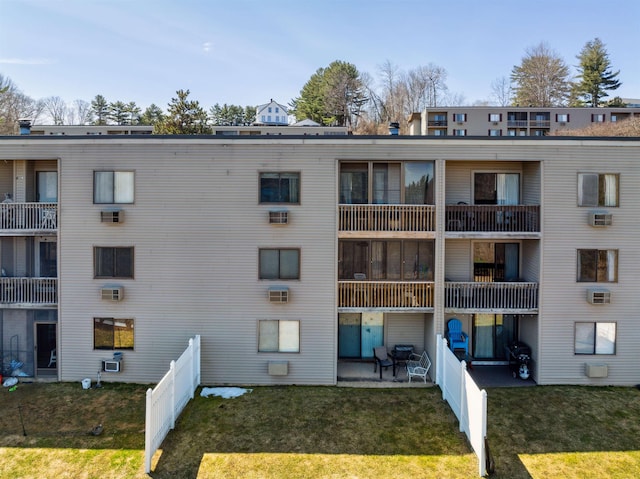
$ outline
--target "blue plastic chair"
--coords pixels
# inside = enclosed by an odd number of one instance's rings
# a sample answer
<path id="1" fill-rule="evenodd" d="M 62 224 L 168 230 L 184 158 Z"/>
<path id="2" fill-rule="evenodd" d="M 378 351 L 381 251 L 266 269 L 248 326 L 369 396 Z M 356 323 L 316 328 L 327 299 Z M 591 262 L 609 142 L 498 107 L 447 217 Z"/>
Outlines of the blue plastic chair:
<path id="1" fill-rule="evenodd" d="M 448 321 L 447 325 L 448 329 L 447 334 L 447 338 L 449 346 L 452 351 L 459 350 L 463 349 L 468 356 L 468 334 L 462 331 L 462 324 L 460 320 L 456 318 L 453 318 Z"/>

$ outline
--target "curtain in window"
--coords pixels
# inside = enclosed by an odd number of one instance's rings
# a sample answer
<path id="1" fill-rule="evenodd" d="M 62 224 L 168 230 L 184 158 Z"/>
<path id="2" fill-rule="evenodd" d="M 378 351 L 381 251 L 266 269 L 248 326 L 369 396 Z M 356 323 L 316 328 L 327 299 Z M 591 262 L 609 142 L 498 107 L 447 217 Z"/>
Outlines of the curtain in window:
<path id="1" fill-rule="evenodd" d="M 299 321 L 287 321 L 281 320 L 279 323 L 279 346 L 278 350 L 281 352 L 299 352 Z"/>
<path id="2" fill-rule="evenodd" d="M 494 354 L 494 330 L 495 318 L 493 314 L 476 314 L 474 317 L 474 328 L 473 357 L 481 359 L 493 358 Z"/>
<path id="3" fill-rule="evenodd" d="M 114 172 L 114 203 L 133 203 L 134 199 L 134 172 Z"/>
<path id="4" fill-rule="evenodd" d="M 519 174 L 496 174 L 497 200 L 497 204 L 502 205 L 515 205 L 519 204 Z"/>
<path id="5" fill-rule="evenodd" d="M 283 176 L 287 185 L 288 182 L 288 197 L 285 201 L 292 203 L 299 203 L 299 178 L 298 174 L 284 174 Z"/>
<path id="6" fill-rule="evenodd" d="M 517 281 L 519 274 L 518 275 L 519 268 L 519 245 L 514 243 L 508 243 L 504 245 L 505 253 L 505 271 L 504 273 L 506 281 Z"/>
<path id="7" fill-rule="evenodd" d="M 113 172 L 94 172 L 94 203 L 113 203 Z"/>
<path id="8" fill-rule="evenodd" d="M 616 282 L 617 278 L 616 279 L 617 261 L 617 250 L 607 250 L 606 254 L 607 260 L 607 282 Z"/>
<path id="9" fill-rule="evenodd" d="M 258 350 L 264 352 L 274 352 L 278 351 L 278 343 L 279 339 L 278 330 L 278 320 L 263 320 L 259 322 L 259 345 Z"/>
<path id="10" fill-rule="evenodd" d="M 615 347 L 616 325 L 615 323 L 596 323 L 595 354 L 615 354 Z"/>
<path id="11" fill-rule="evenodd" d="M 617 206 L 617 175 L 611 174 L 604 174 L 604 199 L 603 206 L 613 207 Z"/>

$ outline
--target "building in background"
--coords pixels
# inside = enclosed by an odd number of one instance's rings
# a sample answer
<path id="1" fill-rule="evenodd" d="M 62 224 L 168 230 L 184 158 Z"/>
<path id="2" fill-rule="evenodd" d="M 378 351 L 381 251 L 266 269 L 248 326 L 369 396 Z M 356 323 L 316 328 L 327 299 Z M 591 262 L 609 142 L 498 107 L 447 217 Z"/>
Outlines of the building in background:
<path id="1" fill-rule="evenodd" d="M 573 130 L 585 128 L 595 123 L 617 122 L 640 116 L 640 108 L 625 107 L 617 108 L 574 108 L 556 107 L 552 108 L 530 107 L 433 107 L 411 115 L 409 119 L 409 134 L 416 136 L 489 136 L 493 137 L 508 136 L 546 136 L 560 130 Z"/>

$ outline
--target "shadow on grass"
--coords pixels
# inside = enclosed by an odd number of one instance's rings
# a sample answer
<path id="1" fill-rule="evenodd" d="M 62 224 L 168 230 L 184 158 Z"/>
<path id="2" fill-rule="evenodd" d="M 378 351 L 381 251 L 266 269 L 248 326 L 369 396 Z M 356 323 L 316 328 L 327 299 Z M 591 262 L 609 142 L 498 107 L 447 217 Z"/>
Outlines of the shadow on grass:
<path id="1" fill-rule="evenodd" d="M 459 432 L 456 418 L 441 397 L 439 389 L 361 389 L 326 387 L 260 387 L 236 399 L 206 398 L 198 396 L 185 408 L 174 430 L 170 432 L 162 446 L 163 452 L 152 475 L 156 478 L 173 477 L 196 477 L 204 459 L 226 455 L 238 458 L 248 454 L 257 455 L 262 462 L 268 462 L 270 455 L 280 457 L 295 455 L 300 462 L 313 455 L 319 461 L 348 457 L 353 461 L 384 457 L 378 464 L 411 461 L 411 457 L 437 458 L 445 457 L 453 463 L 464 462 L 467 469 L 477 467 L 463 433 Z M 246 455 L 242 461 L 247 467 L 249 459 Z"/>

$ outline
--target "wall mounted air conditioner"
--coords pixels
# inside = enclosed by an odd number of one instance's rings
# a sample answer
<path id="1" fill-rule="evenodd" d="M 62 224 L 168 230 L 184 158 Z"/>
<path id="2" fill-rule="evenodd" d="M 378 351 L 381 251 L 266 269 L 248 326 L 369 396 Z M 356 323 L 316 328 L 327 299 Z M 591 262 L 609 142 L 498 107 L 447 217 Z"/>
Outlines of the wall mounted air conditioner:
<path id="1" fill-rule="evenodd" d="M 121 301 L 124 296 L 124 288 L 120 286 L 106 286 L 101 289 L 101 298 L 104 300 L 117 301 Z"/>
<path id="2" fill-rule="evenodd" d="M 591 288 L 587 290 L 587 301 L 591 304 L 599 305 L 600 304 L 611 304 L 611 293 L 609 290 L 601 288 Z"/>
<path id="3" fill-rule="evenodd" d="M 585 375 L 590 378 L 603 378 L 608 377 L 608 364 L 593 364 L 585 363 Z"/>
<path id="4" fill-rule="evenodd" d="M 288 361 L 268 361 L 268 371 L 269 375 L 276 376 L 281 376 L 288 375 Z"/>
<path id="5" fill-rule="evenodd" d="M 101 222 L 106 223 L 124 223 L 124 210 L 104 210 L 100 212 L 101 218 Z"/>
<path id="6" fill-rule="evenodd" d="M 269 302 L 274 303 L 287 303 L 289 299 L 289 287 L 270 287 L 268 290 L 268 296 Z"/>
<path id="7" fill-rule="evenodd" d="M 105 372 L 120 372 L 121 368 L 120 369 L 121 361 L 117 360 L 108 360 L 104 359 L 103 361 L 102 359 L 102 370 Z"/>
<path id="8" fill-rule="evenodd" d="M 612 214 L 607 212 L 597 212 L 593 211 L 589 213 L 589 224 L 594 227 L 604 227 L 612 225 Z"/>
<path id="9" fill-rule="evenodd" d="M 288 224 L 288 210 L 269 210 L 268 215 L 269 223 L 276 225 L 284 225 Z"/>

